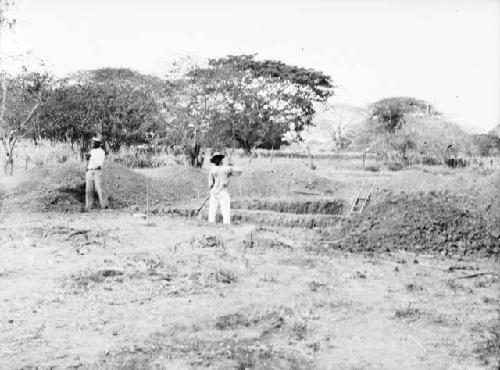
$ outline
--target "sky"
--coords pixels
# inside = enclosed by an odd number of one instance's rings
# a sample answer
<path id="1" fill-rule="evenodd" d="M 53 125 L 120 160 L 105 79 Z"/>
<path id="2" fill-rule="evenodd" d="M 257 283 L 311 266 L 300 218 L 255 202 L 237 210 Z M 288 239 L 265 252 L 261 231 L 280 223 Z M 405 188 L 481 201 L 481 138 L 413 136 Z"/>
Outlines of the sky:
<path id="1" fill-rule="evenodd" d="M 429 101 L 448 117 L 470 132 L 487 132 L 500 122 L 500 0 L 300 0 L 31 0 L 18 0 L 14 13 L 18 21 L 14 33 L 3 37 L 0 42 L 2 56 L 28 51 L 45 61 L 54 73 L 61 75 L 79 70 L 103 67 L 127 67 L 146 73 L 164 74 L 169 63 L 187 55 L 200 59 L 236 54 L 258 54 L 258 58 L 280 60 L 287 63 L 315 69 L 329 74 L 338 87 L 333 102 L 364 106 L 382 98 L 394 96 L 412 96 Z"/>

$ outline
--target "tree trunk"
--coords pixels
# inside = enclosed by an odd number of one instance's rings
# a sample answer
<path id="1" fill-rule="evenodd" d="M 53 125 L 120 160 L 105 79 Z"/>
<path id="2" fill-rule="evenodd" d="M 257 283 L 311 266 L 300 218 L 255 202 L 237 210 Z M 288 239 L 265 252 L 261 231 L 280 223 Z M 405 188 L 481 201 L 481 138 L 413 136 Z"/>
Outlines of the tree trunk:
<path id="1" fill-rule="evenodd" d="M 11 135 L 10 134 L 8 138 L 3 137 L 2 139 L 2 143 L 4 150 L 4 171 L 5 175 L 9 175 L 12 176 L 13 174 L 13 168 L 14 160 L 13 155 L 14 149 L 17 139 Z"/>
<path id="2" fill-rule="evenodd" d="M 309 168 L 311 169 L 315 169 L 309 147 L 307 144 L 306 147 L 309 163 Z"/>
<path id="3" fill-rule="evenodd" d="M 4 171 L 5 175 L 13 176 L 13 165 L 14 163 L 12 154 L 14 153 L 10 152 L 5 154 Z"/>
<path id="4" fill-rule="evenodd" d="M 190 165 L 194 167 L 198 167 L 200 166 L 199 155 L 201 150 L 201 146 L 199 144 L 195 143 L 194 142 L 193 146 L 189 147 L 186 148 L 186 152 Z"/>
<path id="5" fill-rule="evenodd" d="M 82 139 L 80 139 L 79 149 L 80 161 L 83 162 L 86 160 L 85 155 L 88 150 L 88 144 Z"/>

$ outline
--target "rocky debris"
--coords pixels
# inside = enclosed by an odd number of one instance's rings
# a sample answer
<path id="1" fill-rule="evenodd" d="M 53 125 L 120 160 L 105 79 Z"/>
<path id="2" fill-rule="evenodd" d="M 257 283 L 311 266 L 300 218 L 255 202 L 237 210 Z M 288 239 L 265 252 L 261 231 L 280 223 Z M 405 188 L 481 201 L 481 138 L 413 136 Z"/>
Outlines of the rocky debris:
<path id="1" fill-rule="evenodd" d="M 340 229 L 340 239 L 330 244 L 329 247 L 340 248 L 355 252 L 390 252 L 394 250 L 403 250 L 421 253 L 462 256 L 467 255 L 495 256 L 500 258 L 500 227 L 499 218 L 485 214 L 477 200 L 471 197 L 453 195 L 448 192 L 406 193 L 402 192 L 398 194 L 390 193 L 385 195 L 380 201 L 367 207 L 363 213 L 352 218 L 344 220 Z"/>

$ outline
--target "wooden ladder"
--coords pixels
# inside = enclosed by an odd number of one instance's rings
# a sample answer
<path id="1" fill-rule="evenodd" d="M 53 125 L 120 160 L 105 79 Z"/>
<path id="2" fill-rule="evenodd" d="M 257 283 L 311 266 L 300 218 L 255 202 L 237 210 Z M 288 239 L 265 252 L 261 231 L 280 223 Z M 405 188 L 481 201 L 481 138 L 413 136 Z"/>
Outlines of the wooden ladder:
<path id="1" fill-rule="evenodd" d="M 370 200 L 373 189 L 375 184 L 373 182 L 371 185 L 365 186 L 367 185 L 367 181 L 365 180 L 360 190 L 353 203 L 349 213 L 349 216 L 354 213 L 356 213 L 361 214 L 364 209 L 366 205 Z"/>

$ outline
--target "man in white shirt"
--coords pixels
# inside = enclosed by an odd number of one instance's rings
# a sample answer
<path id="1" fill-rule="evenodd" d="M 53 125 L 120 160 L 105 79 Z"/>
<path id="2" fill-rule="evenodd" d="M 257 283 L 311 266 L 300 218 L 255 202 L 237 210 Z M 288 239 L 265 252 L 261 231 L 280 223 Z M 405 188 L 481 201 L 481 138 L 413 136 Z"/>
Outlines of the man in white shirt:
<path id="1" fill-rule="evenodd" d="M 209 216 L 208 218 L 210 223 L 216 223 L 216 215 L 218 206 L 220 206 L 224 224 L 230 224 L 230 197 L 228 192 L 229 178 L 231 176 L 241 174 L 241 170 L 232 167 L 228 165 L 223 165 L 224 154 L 217 152 L 212 155 L 210 162 L 216 165 L 211 168 L 209 175 L 209 187 L 211 188 L 210 192 L 209 209 Z"/>
<path id="2" fill-rule="evenodd" d="M 101 208 L 107 208 L 108 202 L 106 193 L 102 177 L 102 171 L 105 159 L 105 152 L 102 148 L 101 139 L 97 138 L 92 138 L 92 149 L 89 154 L 86 176 L 86 211 L 88 211 L 92 208 L 93 202 L 93 194 L 94 190 L 97 192 Z"/>

